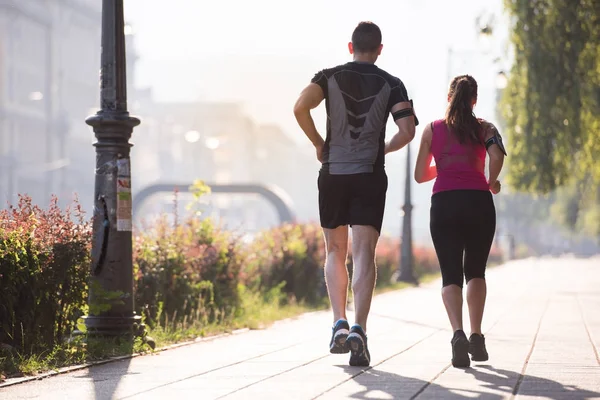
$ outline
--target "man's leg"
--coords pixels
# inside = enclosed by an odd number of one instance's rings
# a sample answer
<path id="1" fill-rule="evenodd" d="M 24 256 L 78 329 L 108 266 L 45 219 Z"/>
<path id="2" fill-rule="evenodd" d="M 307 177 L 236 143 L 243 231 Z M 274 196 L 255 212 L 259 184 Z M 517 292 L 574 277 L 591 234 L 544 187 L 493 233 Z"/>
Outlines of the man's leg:
<path id="1" fill-rule="evenodd" d="M 367 320 L 371 305 L 376 279 L 375 251 L 379 237 L 378 231 L 372 226 L 359 225 L 352 227 L 352 242 L 353 272 L 352 287 L 354 300 L 355 314 L 355 321 L 366 333 L 366 328 Z"/>
<path id="2" fill-rule="evenodd" d="M 332 336 L 329 344 L 331 353 L 336 354 L 343 354 L 349 351 L 346 341 L 349 334 L 349 326 L 346 316 L 346 306 L 348 286 L 348 272 L 346 264 L 348 245 L 348 227 L 344 225 L 334 229 L 323 228 L 326 248 L 326 253 L 325 276 L 330 300 L 333 312 L 333 321 Z"/>
<path id="3" fill-rule="evenodd" d="M 369 174 L 360 174 L 355 179 L 353 187 L 353 196 L 350 209 L 350 223 L 352 227 L 352 240 L 353 274 L 352 286 L 354 298 L 355 314 L 355 321 L 366 333 L 366 325 L 376 280 L 375 252 L 383 221 L 388 183 L 387 176 L 383 170 Z"/>
<path id="4" fill-rule="evenodd" d="M 347 340 L 349 349 L 351 353 L 349 364 L 352 366 L 366 366 L 370 365 L 370 354 L 367 344 L 366 325 L 376 280 L 375 250 L 379 236 L 379 232 L 374 227 L 366 225 L 353 225 L 352 231 L 353 274 L 352 285 L 355 308 L 355 323 L 350 330 Z"/>
<path id="5" fill-rule="evenodd" d="M 349 283 L 348 272 L 346 264 L 348 248 L 348 226 L 341 226 L 334 229 L 323 229 L 325 241 L 326 251 L 325 277 L 329 296 L 333 312 L 333 320 L 334 324 L 341 319 L 346 319 L 346 306 L 348 286 Z"/>
<path id="6" fill-rule="evenodd" d="M 348 188 L 346 176 L 340 175 L 331 175 L 321 170 L 318 180 L 320 221 L 323 228 L 326 252 L 325 273 L 325 278 L 330 301 L 332 307 L 334 320 L 331 339 L 329 344 L 331 353 L 340 354 L 349 352 L 346 342 L 350 328 L 346 318 L 346 303 L 348 291 L 348 274 L 346 263 L 348 248 L 348 199 L 347 192 Z"/>

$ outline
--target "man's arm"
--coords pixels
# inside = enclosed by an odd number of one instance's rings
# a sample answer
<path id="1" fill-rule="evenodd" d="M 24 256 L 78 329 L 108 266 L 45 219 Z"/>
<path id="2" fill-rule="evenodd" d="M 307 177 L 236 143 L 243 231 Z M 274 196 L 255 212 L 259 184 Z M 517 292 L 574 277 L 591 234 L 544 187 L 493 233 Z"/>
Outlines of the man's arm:
<path id="1" fill-rule="evenodd" d="M 415 117 L 413 107 L 410 101 L 404 101 L 397 103 L 392 107 L 391 112 L 394 117 L 396 125 L 398 126 L 398 132 L 392 137 L 390 141 L 385 144 L 385 154 L 399 150 L 412 141 L 415 135 Z"/>
<path id="2" fill-rule="evenodd" d="M 317 83 L 310 83 L 301 93 L 294 107 L 294 114 L 299 125 L 309 139 L 317 149 L 317 153 L 319 154 L 319 149 L 322 149 L 324 142 L 323 138 L 318 132 L 315 126 L 314 121 L 310 113 L 310 111 L 318 106 L 324 100 L 324 94 L 322 89 Z"/>

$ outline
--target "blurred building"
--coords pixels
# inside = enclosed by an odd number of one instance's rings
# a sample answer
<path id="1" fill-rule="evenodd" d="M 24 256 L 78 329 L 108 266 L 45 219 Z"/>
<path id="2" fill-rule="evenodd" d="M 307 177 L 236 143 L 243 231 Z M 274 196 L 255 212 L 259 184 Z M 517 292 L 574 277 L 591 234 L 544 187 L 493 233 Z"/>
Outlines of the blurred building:
<path id="1" fill-rule="evenodd" d="M 257 128 L 255 150 L 255 159 L 253 167 L 254 176 L 262 183 L 273 184 L 279 187 L 289 194 L 294 204 L 294 210 L 299 220 L 304 221 L 317 220 L 318 216 L 317 187 L 317 178 L 320 165 L 316 158 L 316 152 L 306 139 L 306 146 L 299 145 L 277 125 L 262 125 Z"/>
<path id="2" fill-rule="evenodd" d="M 83 205 L 91 204 L 93 189 L 94 154 L 92 149 L 93 135 L 83 121 L 99 103 L 98 74 L 100 62 L 100 36 L 101 2 L 92 0 L 33 1 L 12 0 L 0 0 L 0 203 L 2 208 L 7 202 L 15 202 L 19 193 L 31 195 L 36 203 L 46 204 L 52 192 L 68 202 L 74 190 L 91 199 L 81 198 Z"/>
<path id="3" fill-rule="evenodd" d="M 92 130 L 85 123 L 85 118 L 98 110 L 101 25 L 101 2 L 96 0 L 64 0 L 46 1 L 0 0 L 0 207 L 17 202 L 17 194 L 28 194 L 39 205 L 47 204 L 51 194 L 57 194 L 64 204 L 77 192 L 84 208 L 90 213 L 93 202 L 95 154 L 92 144 L 95 140 Z M 275 185 L 282 189 L 293 199 L 295 212 L 301 220 L 316 219 L 316 176 L 318 168 L 312 148 L 299 146 L 277 126 L 257 124 L 240 104 L 203 102 L 167 103 L 153 101 L 151 89 L 135 89 L 137 57 L 134 28 L 126 25 L 128 92 L 129 110 L 143 121 L 132 133 L 133 193 L 155 182 L 188 183 L 200 178 L 209 183 L 257 183 Z M 234 224 L 243 222 L 248 226 L 258 228 L 272 224 L 276 214 L 264 200 L 250 196 L 214 195 L 213 209 Z"/>
<path id="4" fill-rule="evenodd" d="M 203 102 L 169 103 L 146 101 L 140 103 L 139 115 L 144 123 L 135 130 L 132 166 L 135 178 L 134 193 L 151 184 L 160 182 L 187 183 L 200 179 L 210 184 L 239 184 L 256 183 L 276 186 L 291 196 L 298 219 L 309 220 L 316 211 L 316 200 L 309 196 L 305 196 L 307 185 L 316 185 L 316 160 L 314 155 L 305 148 L 301 148 L 277 126 L 256 124 L 244 111 L 242 105 L 235 103 L 213 103 Z M 275 210 L 263 200 L 257 197 L 245 195 L 213 195 L 211 202 L 212 215 L 223 219 L 228 227 L 241 227 L 245 230 L 260 229 L 277 223 Z M 160 212 L 170 205 L 157 199 L 151 212 Z"/>

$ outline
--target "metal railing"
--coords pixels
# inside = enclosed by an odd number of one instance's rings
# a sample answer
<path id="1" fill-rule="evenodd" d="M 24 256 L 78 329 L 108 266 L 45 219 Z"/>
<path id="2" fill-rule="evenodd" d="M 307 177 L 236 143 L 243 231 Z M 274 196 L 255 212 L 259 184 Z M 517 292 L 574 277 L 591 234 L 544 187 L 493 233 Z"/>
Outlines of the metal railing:
<path id="1" fill-rule="evenodd" d="M 294 222 L 296 218 L 293 209 L 293 203 L 289 195 L 277 186 L 260 184 L 215 184 L 207 183 L 213 193 L 242 194 L 257 194 L 274 206 L 278 215 L 280 223 Z M 133 196 L 133 212 L 135 216 L 143 205 L 148 201 L 150 197 L 158 193 L 178 192 L 183 193 L 190 193 L 192 184 L 170 183 L 158 183 L 145 187 Z"/>

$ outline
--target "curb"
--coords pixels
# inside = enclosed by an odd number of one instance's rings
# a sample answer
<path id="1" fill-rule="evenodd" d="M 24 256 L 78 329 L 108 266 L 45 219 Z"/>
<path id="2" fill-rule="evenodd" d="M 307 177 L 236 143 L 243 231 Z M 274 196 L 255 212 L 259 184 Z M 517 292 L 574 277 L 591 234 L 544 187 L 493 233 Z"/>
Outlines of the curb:
<path id="1" fill-rule="evenodd" d="M 0 389 L 33 381 L 40 380 L 80 370 L 92 367 L 134 358 L 141 356 L 149 355 L 159 353 L 170 350 L 199 343 L 206 342 L 234 335 L 245 333 L 251 330 L 248 328 L 241 328 L 233 331 L 229 333 L 225 333 L 206 337 L 199 337 L 195 339 L 158 348 L 149 353 L 135 353 L 128 355 L 113 357 L 103 360 L 95 361 L 83 364 L 60 368 L 56 370 L 39 374 L 39 375 L 16 378 L 8 378 L 4 383 L 0 383 Z"/>

